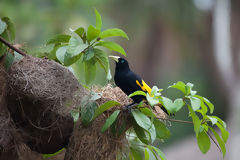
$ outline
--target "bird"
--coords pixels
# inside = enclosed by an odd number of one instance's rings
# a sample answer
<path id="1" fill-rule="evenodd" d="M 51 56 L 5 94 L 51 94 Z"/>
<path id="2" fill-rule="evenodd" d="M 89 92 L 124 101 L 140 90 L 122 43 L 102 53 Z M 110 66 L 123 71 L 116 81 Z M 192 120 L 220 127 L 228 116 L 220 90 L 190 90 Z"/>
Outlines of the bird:
<path id="1" fill-rule="evenodd" d="M 115 72 L 114 79 L 115 83 L 125 94 L 129 95 L 139 90 L 143 91 L 151 95 L 151 89 L 139 75 L 134 72 L 130 69 L 129 64 L 127 60 L 121 57 L 117 56 L 108 56 L 111 58 L 116 61 Z M 131 97 L 134 102 L 133 103 L 128 105 L 127 108 L 131 108 L 134 104 L 139 104 L 142 100 L 146 99 L 145 96 L 141 95 L 137 95 L 132 97 Z M 166 109 L 162 107 L 163 111 L 166 113 L 167 113 Z"/>

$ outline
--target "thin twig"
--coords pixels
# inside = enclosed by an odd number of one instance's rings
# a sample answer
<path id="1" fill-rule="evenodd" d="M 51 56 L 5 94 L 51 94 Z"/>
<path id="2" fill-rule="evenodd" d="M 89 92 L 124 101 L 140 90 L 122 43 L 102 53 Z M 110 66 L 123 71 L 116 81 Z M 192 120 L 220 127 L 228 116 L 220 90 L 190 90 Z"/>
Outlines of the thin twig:
<path id="1" fill-rule="evenodd" d="M 207 133 L 209 132 L 205 130 L 205 131 L 208 135 L 212 141 L 213 141 L 220 151 L 221 152 L 222 152 L 221 149 L 217 143 L 214 139 L 210 134 L 211 133 Z"/>
<path id="2" fill-rule="evenodd" d="M 0 36 L 0 41 L 7 46 L 13 50 L 17 52 L 23 56 L 27 56 L 27 54 L 19 49 L 15 47 L 3 38 Z"/>
<path id="3" fill-rule="evenodd" d="M 157 118 L 157 119 L 170 121 L 172 122 L 176 122 L 185 123 L 192 124 L 194 123 L 190 121 L 178 120 L 165 118 Z"/>

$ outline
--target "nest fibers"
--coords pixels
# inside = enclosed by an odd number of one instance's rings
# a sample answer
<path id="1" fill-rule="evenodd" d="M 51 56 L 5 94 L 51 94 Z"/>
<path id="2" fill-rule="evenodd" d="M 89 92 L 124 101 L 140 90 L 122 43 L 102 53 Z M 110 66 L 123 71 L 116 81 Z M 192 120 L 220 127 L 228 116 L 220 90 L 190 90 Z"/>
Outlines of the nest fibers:
<path id="1" fill-rule="evenodd" d="M 8 78 L 9 90 L 9 94 L 16 94 L 20 96 L 25 96 L 29 99 L 34 102 L 39 101 L 43 103 L 46 108 L 56 112 L 63 115 L 68 114 L 71 109 L 79 106 L 79 102 L 81 101 L 81 97 L 85 94 L 83 87 L 80 86 L 79 83 L 72 73 L 66 68 L 59 64 L 54 61 L 52 61 L 45 59 L 36 58 L 28 56 L 17 62 L 13 64 L 10 69 Z"/>
<path id="2" fill-rule="evenodd" d="M 22 136 L 24 141 L 31 149 L 40 153 L 53 153 L 57 151 L 68 144 L 68 141 L 73 129 L 73 120 L 70 113 L 71 109 L 78 107 L 82 97 L 85 93 L 84 89 L 79 83 L 72 73 L 66 68 L 56 62 L 45 59 L 35 58 L 30 56 L 26 56 L 21 60 L 13 64 L 9 70 L 7 80 L 8 84 L 7 101 L 7 106 L 13 120 Z"/>
<path id="3" fill-rule="evenodd" d="M 117 126 L 116 130 L 120 128 L 125 121 L 126 127 L 125 131 L 131 126 L 131 118 L 127 111 L 123 111 L 122 108 L 132 102 L 125 93 L 123 93 L 121 89 L 117 87 L 112 87 L 110 84 L 102 88 L 96 87 L 92 88 L 96 92 L 101 93 L 102 97 L 96 101 L 100 105 L 110 100 L 118 101 L 122 106 L 117 106 L 110 109 L 106 111 L 101 115 L 88 127 L 84 127 L 80 119 L 77 123 L 75 127 L 66 152 L 65 160 L 86 160 L 84 159 L 91 160 L 115 160 L 118 153 L 119 153 L 123 150 L 127 143 L 125 132 L 122 134 L 118 136 L 113 136 L 109 129 L 104 133 L 100 132 L 101 128 L 107 119 L 115 110 L 120 109 L 121 111 L 119 115 L 118 114 Z M 164 113 L 159 113 L 162 117 Z"/>

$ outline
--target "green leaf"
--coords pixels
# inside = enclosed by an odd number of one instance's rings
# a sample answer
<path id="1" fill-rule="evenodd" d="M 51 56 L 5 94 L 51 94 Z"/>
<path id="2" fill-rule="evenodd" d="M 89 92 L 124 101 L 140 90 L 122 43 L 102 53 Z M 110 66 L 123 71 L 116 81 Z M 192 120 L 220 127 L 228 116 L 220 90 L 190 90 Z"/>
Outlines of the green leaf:
<path id="1" fill-rule="evenodd" d="M 91 97 L 90 100 L 97 100 L 101 98 L 101 94 L 99 93 L 97 93 L 93 91 L 91 91 L 90 94 Z"/>
<path id="2" fill-rule="evenodd" d="M 0 17 L 0 34 L 2 34 L 7 28 L 7 24 L 3 21 L 2 20 Z"/>
<path id="3" fill-rule="evenodd" d="M 179 111 L 185 104 L 183 100 L 181 99 L 183 98 L 179 98 L 174 101 L 174 103 L 171 99 L 164 97 L 162 97 L 162 101 L 163 105 L 169 112 L 174 113 Z"/>
<path id="4" fill-rule="evenodd" d="M 117 117 L 120 112 L 120 110 L 117 110 L 113 112 L 107 119 L 105 123 L 101 129 L 101 131 L 102 133 L 106 131 L 114 122 L 117 118 Z"/>
<path id="5" fill-rule="evenodd" d="M 149 157 L 149 152 L 147 148 L 146 147 L 144 151 L 145 159 L 145 160 L 149 160 L 150 156 Z"/>
<path id="6" fill-rule="evenodd" d="M 153 96 L 157 97 L 161 95 L 161 93 L 160 92 L 164 90 L 162 89 L 158 89 L 158 87 L 157 86 L 153 86 L 151 90 L 151 96 Z"/>
<path id="7" fill-rule="evenodd" d="M 50 39 L 47 43 L 47 45 L 51 44 L 62 43 L 68 43 L 71 37 L 70 35 L 60 34 L 61 35 L 57 35 Z"/>
<path id="8" fill-rule="evenodd" d="M 100 30 L 95 28 L 94 26 L 90 25 L 88 28 L 87 35 L 87 39 L 89 43 L 93 40 L 97 38 L 99 36 L 100 32 Z"/>
<path id="9" fill-rule="evenodd" d="M 110 131 L 112 134 L 112 135 L 116 137 L 117 135 L 117 128 L 120 126 L 117 126 L 117 120 L 115 121 L 114 122 L 110 127 Z"/>
<path id="10" fill-rule="evenodd" d="M 107 41 L 102 41 L 104 42 L 100 42 L 95 45 L 97 46 L 101 46 L 109 49 L 120 53 L 124 55 L 125 57 L 126 55 L 126 53 L 124 49 L 118 44 L 113 42 Z"/>
<path id="11" fill-rule="evenodd" d="M 88 45 L 83 43 L 83 41 L 79 38 L 81 37 L 75 36 L 74 36 L 70 38 L 69 43 L 69 47 L 67 51 L 67 52 L 72 54 L 72 57 L 77 55 L 84 51 L 88 46 Z"/>
<path id="12" fill-rule="evenodd" d="M 90 96 L 87 96 L 83 97 L 83 98 L 81 102 L 81 118 L 83 125 L 87 126 L 92 122 L 95 111 L 97 109 L 97 105 L 96 101 L 94 101 L 90 100 Z"/>
<path id="13" fill-rule="evenodd" d="M 223 120 L 216 116 L 212 116 L 210 117 L 216 118 L 221 125 L 226 129 L 226 124 Z"/>
<path id="14" fill-rule="evenodd" d="M 148 146 L 149 149 L 150 147 L 150 149 L 155 151 L 161 159 L 162 160 L 166 160 L 166 156 L 164 154 L 159 148 L 152 146 Z"/>
<path id="15" fill-rule="evenodd" d="M 106 53 L 99 49 L 95 48 L 94 47 L 95 57 L 97 61 L 107 74 L 108 74 L 108 71 L 110 74 L 109 69 L 109 62 L 108 55 Z"/>
<path id="16" fill-rule="evenodd" d="M 81 27 L 77 29 L 73 32 L 75 33 L 81 38 L 84 44 L 85 44 L 87 39 L 85 29 L 82 27 Z"/>
<path id="17" fill-rule="evenodd" d="M 133 127 L 136 134 L 140 141 L 145 144 L 149 144 L 151 141 L 150 137 L 150 133 L 143 128 L 139 126 L 136 122 L 133 122 Z"/>
<path id="18" fill-rule="evenodd" d="M 208 124 L 202 124 L 200 128 L 200 133 L 201 132 L 204 130 L 207 132 L 208 132 Z M 202 127 L 203 129 L 201 130 Z"/>
<path id="19" fill-rule="evenodd" d="M 197 95 L 195 95 L 193 96 L 198 98 L 202 101 L 209 107 L 210 111 L 211 115 L 212 114 L 214 110 L 214 106 L 207 98 Z"/>
<path id="20" fill-rule="evenodd" d="M 201 109 L 197 110 L 197 112 L 201 113 L 203 117 L 205 116 L 208 110 L 208 109 L 204 102 L 201 100 Z"/>
<path id="21" fill-rule="evenodd" d="M 111 71 L 109 67 L 106 78 L 109 82 L 112 78 Z"/>
<path id="22" fill-rule="evenodd" d="M 67 46 L 56 46 L 56 56 L 59 61 L 66 66 L 70 66 L 71 65 L 77 61 L 79 60 L 82 55 L 82 51 L 88 46 L 84 44 L 81 43 L 83 42 L 79 42 L 79 40 L 73 37 L 69 39 L 69 45 Z M 54 50 L 53 51 L 54 53 Z"/>
<path id="23" fill-rule="evenodd" d="M 90 59 L 89 61 L 85 61 L 84 63 L 85 73 L 85 81 L 87 85 L 88 85 L 93 82 L 94 78 L 95 80 L 96 72 L 96 66 L 95 62 L 96 63 L 95 59 Z"/>
<path id="24" fill-rule="evenodd" d="M 117 136 L 121 136 L 124 132 L 125 133 L 127 125 L 125 118 L 124 120 L 121 120 L 120 126 L 116 126 L 117 130 Z"/>
<path id="25" fill-rule="evenodd" d="M 56 52 L 56 56 L 59 61 L 63 64 L 64 64 L 64 60 L 65 54 L 67 51 L 68 46 L 62 46 L 58 48 Z"/>
<path id="26" fill-rule="evenodd" d="M 137 91 L 136 91 L 128 96 L 130 98 L 134 96 L 139 95 L 146 96 L 146 93 L 143 91 L 139 91 L 141 90 Z"/>
<path id="27" fill-rule="evenodd" d="M 64 148 L 63 148 L 58 151 L 52 154 L 43 154 L 43 158 L 45 159 L 51 157 L 52 157 L 59 154 L 66 149 Z"/>
<path id="28" fill-rule="evenodd" d="M 85 30 L 83 27 L 80 27 L 74 31 L 79 37 L 83 38 L 83 37 Z"/>
<path id="29" fill-rule="evenodd" d="M 98 9 L 94 9 L 96 18 L 96 29 L 101 30 L 102 25 L 102 21 L 101 16 L 97 10 Z"/>
<path id="30" fill-rule="evenodd" d="M 192 105 L 193 111 L 199 110 L 198 109 L 200 108 L 201 104 L 201 100 L 195 97 L 190 97 L 191 107 Z"/>
<path id="31" fill-rule="evenodd" d="M 174 85 L 172 85 L 167 88 L 175 88 L 179 90 L 184 93 L 185 96 L 186 94 L 186 86 L 184 82 L 180 81 L 177 81 L 179 82 L 172 84 Z"/>
<path id="32" fill-rule="evenodd" d="M 154 150 L 152 150 L 147 147 L 148 148 L 144 147 L 148 150 L 149 156 L 149 160 L 158 160 L 158 157 Z"/>
<path id="33" fill-rule="evenodd" d="M 172 113 L 174 112 L 173 104 L 172 100 L 166 97 L 162 97 L 162 103 L 165 108 Z"/>
<path id="34" fill-rule="evenodd" d="M 193 96 L 194 95 L 198 92 L 192 90 L 192 89 L 194 85 L 193 84 L 188 82 L 186 85 L 186 90 L 185 88 L 186 92 L 186 95 L 190 95 L 189 94 Z"/>
<path id="35" fill-rule="evenodd" d="M 229 136 L 229 133 L 219 122 L 217 123 L 216 124 L 220 130 L 221 132 L 222 138 L 224 142 L 225 143 L 226 143 Z"/>
<path id="36" fill-rule="evenodd" d="M 7 35 L 9 40 L 13 41 L 15 38 L 15 27 L 13 23 L 12 23 L 8 17 L 3 17 L 2 20 L 5 21 L 6 25 L 7 23 L 7 31 L 6 29 Z"/>
<path id="37" fill-rule="evenodd" d="M 127 35 L 123 30 L 116 28 L 111 28 L 113 29 L 108 29 L 100 33 L 99 37 L 102 39 L 115 36 L 119 36 L 124 38 L 129 39 Z"/>
<path id="38" fill-rule="evenodd" d="M 204 102 L 206 103 L 210 110 L 211 115 L 212 114 L 214 110 L 214 106 L 207 98 L 203 97 Z"/>
<path id="39" fill-rule="evenodd" d="M 95 119 L 101 114 L 105 111 L 115 106 L 119 106 L 120 104 L 121 103 L 111 100 L 109 101 L 108 101 L 98 107 L 95 112 L 93 120 L 94 119 Z"/>
<path id="40" fill-rule="evenodd" d="M 213 133 L 221 149 L 223 156 L 224 157 L 226 153 L 226 149 L 224 141 L 223 141 L 215 130 L 211 127 L 209 127 Z"/>
<path id="41" fill-rule="evenodd" d="M 153 106 L 159 103 L 159 99 L 155 97 L 150 96 L 147 92 L 146 97 L 146 98 L 148 102 L 151 106 Z"/>
<path id="42" fill-rule="evenodd" d="M 14 56 L 10 53 L 6 53 L 6 55 L 4 65 L 5 69 L 8 70 L 12 64 L 14 60 Z"/>
<path id="43" fill-rule="evenodd" d="M 155 120 L 153 121 L 156 131 L 156 137 L 159 139 L 165 139 L 169 138 L 171 133 L 170 132 L 169 130 L 164 123 L 157 119 L 153 119 Z"/>
<path id="44" fill-rule="evenodd" d="M 55 60 L 56 60 L 57 56 L 56 58 L 56 52 L 59 47 L 62 47 L 59 45 L 55 45 L 51 51 L 47 54 L 48 59 Z"/>
<path id="45" fill-rule="evenodd" d="M 182 98 L 178 98 L 176 99 L 175 100 L 173 104 L 174 104 L 174 112 L 178 112 L 185 104 Z"/>
<path id="46" fill-rule="evenodd" d="M 134 110 L 133 109 L 132 114 L 136 122 L 139 126 L 143 128 L 147 131 L 149 131 L 149 132 L 151 136 L 151 141 L 153 142 L 156 138 L 156 133 L 155 128 L 150 119 L 144 114 L 138 110 Z"/>
<path id="47" fill-rule="evenodd" d="M 73 71 L 74 74 L 80 83 L 82 83 L 85 88 L 87 88 L 86 84 L 84 83 L 85 81 L 85 73 L 84 69 L 85 70 L 84 66 L 85 62 L 82 61 L 83 55 L 77 62 L 73 63 L 70 67 Z"/>
<path id="48" fill-rule="evenodd" d="M 207 116 L 208 118 L 212 123 L 212 125 L 216 124 L 218 121 L 215 117 L 209 116 Z"/>
<path id="49" fill-rule="evenodd" d="M 199 133 L 197 137 L 197 140 L 199 148 L 201 151 L 201 152 L 205 154 L 206 153 L 207 153 L 210 148 L 211 144 L 210 140 L 206 132 L 204 131 L 203 131 Z"/>
<path id="50" fill-rule="evenodd" d="M 194 130 L 197 136 L 198 136 L 199 130 L 200 130 L 201 122 L 199 118 L 193 110 L 191 106 L 187 105 L 190 113 L 191 118 L 192 117 L 194 128 Z"/>
<path id="51" fill-rule="evenodd" d="M 67 51 L 64 56 L 64 66 L 69 66 L 73 64 L 74 63 L 79 60 L 82 55 L 82 53 L 79 54 L 74 56 L 70 53 Z"/>
<path id="52" fill-rule="evenodd" d="M 15 50 L 14 52 L 14 61 L 18 61 L 24 58 L 24 56 L 23 56 L 17 52 Z"/>
<path id="53" fill-rule="evenodd" d="M 79 111 L 77 111 L 73 110 L 71 113 L 71 114 L 73 118 L 74 122 L 78 122 L 77 121 L 79 118 Z"/>
<path id="54" fill-rule="evenodd" d="M 139 148 L 141 147 L 137 147 L 133 146 L 135 147 L 130 147 L 130 160 L 132 159 L 133 160 L 144 160 L 142 156 L 142 151 L 143 153 L 142 149 Z"/>
<path id="55" fill-rule="evenodd" d="M 144 107 L 139 107 L 139 110 L 147 116 L 152 117 L 156 117 L 156 116 L 152 111 L 152 110 L 146 107 L 142 108 Z"/>
<path id="56" fill-rule="evenodd" d="M 158 157 L 156 153 L 152 148 L 149 147 L 149 145 L 147 147 L 151 151 L 150 153 L 152 153 L 152 155 L 153 155 L 150 159 L 153 160 L 155 159 L 155 160 L 158 160 Z M 153 156 L 155 156 L 153 157 Z"/>
<path id="57" fill-rule="evenodd" d="M 89 47 L 84 54 L 83 59 L 83 61 L 87 61 L 91 59 L 93 56 L 94 58 L 94 48 L 93 47 Z"/>

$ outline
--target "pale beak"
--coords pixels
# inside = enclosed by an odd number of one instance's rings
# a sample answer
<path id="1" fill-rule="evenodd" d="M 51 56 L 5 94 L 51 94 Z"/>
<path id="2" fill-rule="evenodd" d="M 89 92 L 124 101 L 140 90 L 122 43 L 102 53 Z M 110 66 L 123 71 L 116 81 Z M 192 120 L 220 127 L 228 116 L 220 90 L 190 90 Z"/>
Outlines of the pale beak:
<path id="1" fill-rule="evenodd" d="M 118 62 L 120 57 L 118 56 L 108 56 L 111 58 L 115 61 Z"/>

